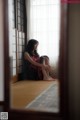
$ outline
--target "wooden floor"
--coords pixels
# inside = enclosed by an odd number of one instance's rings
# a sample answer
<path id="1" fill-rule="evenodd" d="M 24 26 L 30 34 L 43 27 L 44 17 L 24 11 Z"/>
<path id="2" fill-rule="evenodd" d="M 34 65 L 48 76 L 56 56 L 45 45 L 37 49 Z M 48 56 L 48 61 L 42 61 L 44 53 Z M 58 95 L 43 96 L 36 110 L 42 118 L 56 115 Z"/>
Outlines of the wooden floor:
<path id="1" fill-rule="evenodd" d="M 54 83 L 57 81 L 30 81 L 26 80 L 24 81 L 20 81 L 13 84 L 11 84 L 11 107 L 14 108 L 20 109 L 24 109 L 26 105 L 30 103 L 31 101 L 35 99 L 35 97 L 36 97 L 48 87 L 54 82 Z"/>

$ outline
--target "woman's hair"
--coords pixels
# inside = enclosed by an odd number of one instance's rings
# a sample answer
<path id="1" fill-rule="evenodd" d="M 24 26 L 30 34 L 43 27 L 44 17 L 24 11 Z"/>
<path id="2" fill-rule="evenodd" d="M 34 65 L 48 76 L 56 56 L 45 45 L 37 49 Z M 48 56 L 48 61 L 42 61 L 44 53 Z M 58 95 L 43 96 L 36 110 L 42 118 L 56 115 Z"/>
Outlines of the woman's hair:
<path id="1" fill-rule="evenodd" d="M 27 47 L 26 45 L 26 50 L 24 51 L 28 52 L 32 57 L 35 53 L 36 56 L 39 56 L 39 54 L 38 54 L 36 49 L 35 51 L 34 47 L 38 42 L 38 41 L 34 39 L 30 39 L 28 42 Z M 34 53 L 33 52 L 34 49 Z"/>

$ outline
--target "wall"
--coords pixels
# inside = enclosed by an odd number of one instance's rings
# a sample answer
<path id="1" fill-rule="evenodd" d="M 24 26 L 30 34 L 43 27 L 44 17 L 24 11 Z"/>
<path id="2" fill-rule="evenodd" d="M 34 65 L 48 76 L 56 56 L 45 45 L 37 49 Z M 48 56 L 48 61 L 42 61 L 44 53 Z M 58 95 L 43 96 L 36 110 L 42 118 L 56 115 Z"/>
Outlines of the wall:
<path id="1" fill-rule="evenodd" d="M 3 86 L 4 80 L 3 82 L 4 77 L 3 74 L 4 76 L 3 72 L 4 74 L 3 69 L 3 16 L 2 11 L 3 7 L 2 0 L 0 0 L 0 100 L 1 102 L 4 98 L 3 94 L 4 90 L 3 92 Z"/>
<path id="2" fill-rule="evenodd" d="M 14 16 L 14 0 L 8 0 L 8 7 L 9 5 L 8 9 L 8 13 L 9 25 L 9 55 L 11 58 L 11 63 L 12 67 L 11 65 L 12 69 L 11 68 L 12 72 L 12 76 L 16 75 L 16 59 L 15 61 L 16 57 L 16 52 L 15 54 L 16 48 L 16 41 L 15 36 L 16 32 L 14 28 L 14 22 L 15 24 L 14 19 L 15 19 Z M 14 59 L 14 60 L 13 61 L 13 59 Z"/>
<path id="3" fill-rule="evenodd" d="M 80 4 L 71 4 L 73 5 L 69 5 L 69 92 L 70 108 L 70 120 L 80 120 L 80 99 L 79 95 L 80 87 Z"/>
<path id="4" fill-rule="evenodd" d="M 69 101 L 70 106 L 69 104 L 70 112 L 70 120 L 79 120 L 80 118 L 79 119 L 80 115 L 79 113 L 80 109 L 80 101 L 79 103 L 80 99 L 79 94 L 80 89 L 79 84 L 80 86 L 80 64 L 79 66 L 80 62 L 80 52 L 79 54 L 80 48 L 80 3 L 79 5 L 77 4 L 73 5 L 68 6 L 70 7 L 69 10 L 69 99 L 70 103 Z M 2 19 L 2 1 L 4 0 L 0 0 L 0 17 L 1 15 L 0 20 L 0 100 L 3 100 L 3 46 L 2 48 L 3 44 L 3 35 L 2 30 L 3 32 Z M 1 108 L 0 110 L 1 112 Z"/>

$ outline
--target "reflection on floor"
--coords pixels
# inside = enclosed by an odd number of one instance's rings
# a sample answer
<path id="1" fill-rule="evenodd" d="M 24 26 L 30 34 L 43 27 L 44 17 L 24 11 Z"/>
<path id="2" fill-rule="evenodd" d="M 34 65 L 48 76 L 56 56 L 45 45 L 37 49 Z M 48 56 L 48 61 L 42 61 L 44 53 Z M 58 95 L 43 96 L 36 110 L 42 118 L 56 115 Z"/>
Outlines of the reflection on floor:
<path id="1" fill-rule="evenodd" d="M 20 81 L 13 84 L 11 84 L 11 106 L 12 108 L 23 109 L 30 103 L 39 95 L 44 91 L 48 89 L 50 85 L 51 86 L 53 84 L 57 84 L 58 86 L 58 81 L 57 80 L 55 81 L 30 81 L 26 80 L 24 81 Z"/>

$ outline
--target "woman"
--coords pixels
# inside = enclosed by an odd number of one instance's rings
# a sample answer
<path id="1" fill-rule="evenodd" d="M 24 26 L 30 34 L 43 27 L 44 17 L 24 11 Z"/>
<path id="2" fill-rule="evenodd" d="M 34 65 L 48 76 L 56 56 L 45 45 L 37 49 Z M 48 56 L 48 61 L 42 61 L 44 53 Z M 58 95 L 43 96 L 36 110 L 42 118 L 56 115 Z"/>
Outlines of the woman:
<path id="1" fill-rule="evenodd" d="M 25 69 L 24 70 L 24 78 L 30 80 L 43 80 L 41 79 L 46 80 L 48 79 L 47 75 L 47 71 L 51 70 L 50 69 L 50 65 L 48 64 L 43 64 L 43 57 L 40 57 L 38 53 L 37 54 L 37 49 L 39 42 L 36 40 L 33 39 L 29 40 L 29 41 L 27 45 L 26 49 L 24 53 L 24 60 L 23 65 Z"/>

